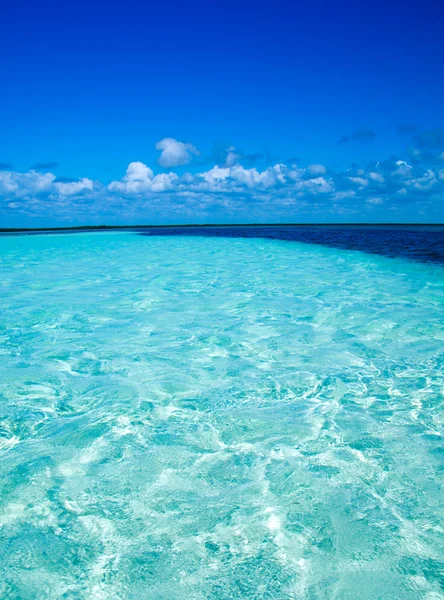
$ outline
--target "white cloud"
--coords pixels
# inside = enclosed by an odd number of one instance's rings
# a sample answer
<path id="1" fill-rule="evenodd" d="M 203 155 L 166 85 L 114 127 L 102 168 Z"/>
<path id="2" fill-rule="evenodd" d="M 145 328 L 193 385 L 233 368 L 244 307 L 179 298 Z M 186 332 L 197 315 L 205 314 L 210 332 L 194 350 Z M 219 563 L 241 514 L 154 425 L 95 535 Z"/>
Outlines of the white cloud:
<path id="1" fill-rule="evenodd" d="M 146 181 L 153 178 L 154 175 L 152 170 L 143 163 L 141 162 L 133 162 L 128 165 L 126 173 L 126 179 L 133 182 L 140 181 Z"/>
<path id="2" fill-rule="evenodd" d="M 286 183 L 286 178 L 287 166 L 279 164 L 269 167 L 263 171 L 259 171 L 255 168 L 248 169 L 239 164 L 235 164 L 230 167 L 224 167 L 216 166 L 206 172 L 198 173 L 192 181 L 188 180 L 195 189 L 205 190 L 215 192 L 230 192 L 246 188 L 251 190 L 269 188 L 277 185 Z"/>
<path id="3" fill-rule="evenodd" d="M 167 173 L 165 174 L 159 174 L 153 178 L 152 183 L 151 190 L 154 192 L 162 192 L 166 191 L 173 190 L 175 186 L 179 181 L 179 177 L 174 173 Z"/>
<path id="4" fill-rule="evenodd" d="M 54 185 L 55 189 L 63 196 L 70 196 L 78 194 L 87 190 L 92 191 L 94 186 L 94 182 L 87 178 L 83 178 L 79 180 L 72 182 L 55 182 Z"/>
<path id="5" fill-rule="evenodd" d="M 12 195 L 17 198 L 31 196 L 43 192 L 51 190 L 54 181 L 57 177 L 50 173 L 40 173 L 32 170 L 26 173 L 22 173 L 11 171 L 0 171 L 0 195 L 5 196 Z"/>
<path id="6" fill-rule="evenodd" d="M 326 167 L 321 164 L 312 164 L 308 166 L 308 172 L 312 175 L 322 175 L 326 173 L 327 171 Z"/>
<path id="7" fill-rule="evenodd" d="M 347 190 L 345 191 L 341 191 L 335 192 L 333 196 L 335 200 L 341 200 L 349 198 L 352 198 L 356 196 L 356 192 L 353 190 Z"/>
<path id="8" fill-rule="evenodd" d="M 108 186 L 108 191 L 126 195 L 138 195 L 150 192 L 161 192 L 173 189 L 174 185 L 179 179 L 177 175 L 173 173 L 154 175 L 153 171 L 142 162 L 134 162 L 129 164 L 125 175 L 121 180 L 111 182 Z"/>
<path id="9" fill-rule="evenodd" d="M 119 181 L 114 181 L 108 185 L 108 190 L 112 192 L 126 193 L 129 194 L 133 193 L 136 194 L 151 189 L 152 180 L 155 175 L 151 169 L 141 162 L 133 162 L 128 165 L 125 176 Z"/>
<path id="10" fill-rule="evenodd" d="M 396 161 L 396 163 L 397 168 L 392 172 L 392 175 L 397 175 L 407 177 L 407 178 L 411 176 L 412 170 L 413 167 L 406 162 L 401 160 Z"/>
<path id="11" fill-rule="evenodd" d="M 4 171 L 0 172 L 0 196 L 12 196 L 15 198 L 30 198 L 43 195 L 64 196 L 72 196 L 88 190 L 92 191 L 94 187 L 94 182 L 87 178 L 83 178 L 77 181 L 69 182 L 57 182 L 55 174 L 49 173 L 42 173 L 32 170 L 25 173 L 10 171 Z"/>
<path id="12" fill-rule="evenodd" d="M 335 188 L 332 180 L 327 180 L 323 177 L 318 177 L 300 182 L 299 187 L 303 190 L 308 190 L 312 193 L 315 194 L 319 193 L 324 194 L 334 192 Z"/>
<path id="13" fill-rule="evenodd" d="M 368 175 L 369 178 L 374 181 L 380 183 L 384 183 L 385 181 L 385 179 L 380 173 L 376 172 L 370 172 Z"/>
<path id="14" fill-rule="evenodd" d="M 347 178 L 354 183 L 363 187 L 367 186 L 368 184 L 368 180 L 362 177 L 356 177 L 352 176 Z"/>
<path id="15" fill-rule="evenodd" d="M 226 167 L 230 167 L 237 163 L 241 157 L 241 155 L 236 153 L 235 150 L 235 146 L 230 146 L 227 151 L 227 155 L 225 161 L 225 165 Z"/>
<path id="16" fill-rule="evenodd" d="M 410 185 L 419 190 L 426 190 L 430 188 L 435 185 L 438 181 L 434 171 L 429 169 L 420 177 L 414 178 L 407 182 L 408 185 Z"/>
<path id="17" fill-rule="evenodd" d="M 188 164 L 192 159 L 192 155 L 199 155 L 200 153 L 194 145 L 177 141 L 173 138 L 165 138 L 156 143 L 156 149 L 161 151 L 161 154 L 158 160 L 159 165 L 165 168 L 169 168 Z"/>
<path id="18" fill-rule="evenodd" d="M 234 147 L 228 147 L 224 166 L 218 165 L 199 172 L 190 172 L 179 175 L 171 171 L 155 175 L 152 169 L 144 163 L 136 161 L 129 164 L 123 177 L 106 185 L 85 177 L 75 181 L 59 181 L 53 173 L 30 170 L 26 172 L 0 171 L 0 211 L 3 216 L 17 212 L 31 215 L 62 214 L 65 220 L 77 214 L 83 222 L 95 211 L 99 214 L 129 214 L 131 218 L 139 212 L 145 217 L 147 209 L 161 211 L 167 221 L 172 214 L 193 217 L 218 208 L 224 216 L 244 211 L 246 221 L 252 211 L 263 210 L 265 215 L 278 215 L 302 206 L 324 213 L 345 214 L 346 210 L 363 211 L 382 204 L 388 208 L 407 203 L 421 203 L 422 208 L 432 202 L 441 202 L 444 198 L 444 169 L 425 170 L 418 165 L 411 166 L 404 161 L 389 160 L 374 164 L 368 168 L 351 168 L 344 172 L 334 172 L 315 162 L 306 168 L 276 164 L 263 169 L 245 167 L 240 164 Z M 168 160 L 184 160 L 183 147 L 189 161 L 193 153 L 187 145 L 168 138 L 160 142 Z"/>

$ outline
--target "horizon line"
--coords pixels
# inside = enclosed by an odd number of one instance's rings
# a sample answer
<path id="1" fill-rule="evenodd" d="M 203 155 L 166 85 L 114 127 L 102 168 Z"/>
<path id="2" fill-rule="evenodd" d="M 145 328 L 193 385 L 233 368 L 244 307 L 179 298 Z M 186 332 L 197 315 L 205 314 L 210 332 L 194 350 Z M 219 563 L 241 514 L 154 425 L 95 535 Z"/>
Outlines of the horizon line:
<path id="1" fill-rule="evenodd" d="M 357 223 L 345 222 L 317 223 L 303 222 L 305 223 L 227 223 L 185 224 L 162 224 L 158 225 L 148 224 L 120 225 L 84 225 L 68 226 L 46 227 L 24 227 L 10 228 L 0 227 L 0 233 L 58 231 L 104 230 L 133 229 L 141 228 L 146 229 L 179 228 L 198 228 L 233 227 L 305 227 L 312 226 L 317 227 L 340 226 L 354 227 L 365 226 L 373 227 L 382 226 L 393 226 L 397 227 L 408 226 L 415 227 L 419 226 L 438 227 L 443 227 L 444 223 L 437 223 L 417 222 L 413 223 L 399 222 L 361 222 Z"/>

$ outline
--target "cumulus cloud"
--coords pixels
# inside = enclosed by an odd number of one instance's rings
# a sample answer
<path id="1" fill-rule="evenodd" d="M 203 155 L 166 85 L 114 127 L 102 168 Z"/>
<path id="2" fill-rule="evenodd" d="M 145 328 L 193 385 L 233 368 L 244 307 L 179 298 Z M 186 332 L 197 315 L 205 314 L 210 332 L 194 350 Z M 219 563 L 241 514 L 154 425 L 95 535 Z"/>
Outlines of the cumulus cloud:
<path id="1" fill-rule="evenodd" d="M 327 171 L 326 167 L 321 164 L 312 164 L 308 166 L 308 171 L 310 175 L 324 175 Z"/>
<path id="2" fill-rule="evenodd" d="M 15 198 L 24 198 L 36 195 L 45 192 L 49 192 L 53 183 L 55 176 L 49 173 L 41 174 L 35 171 L 31 171 L 24 173 L 9 171 L 4 171 L 0 173 L 0 194 L 7 197 L 11 196 Z"/>
<path id="3" fill-rule="evenodd" d="M 87 178 L 82 178 L 77 181 L 69 182 L 56 182 L 55 180 L 53 184 L 56 191 L 62 196 L 71 196 L 88 191 L 92 191 L 94 186 L 94 182 Z"/>
<path id="4" fill-rule="evenodd" d="M 203 190 L 215 193 L 223 192 L 228 193 L 238 192 L 246 190 L 252 191 L 254 190 L 258 191 L 270 188 L 284 186 L 287 182 L 287 175 L 288 169 L 285 165 L 277 164 L 260 171 L 255 168 L 246 168 L 239 164 L 234 164 L 233 166 L 227 167 L 216 166 L 207 171 L 196 174 L 187 184 L 194 190 Z"/>
<path id="5" fill-rule="evenodd" d="M 228 147 L 227 154 L 225 159 L 225 163 L 224 163 L 226 167 L 230 167 L 237 163 L 241 157 L 241 155 L 237 153 L 234 146 Z"/>
<path id="6" fill-rule="evenodd" d="M 180 179 L 175 173 L 161 174 L 155 176 L 152 170 L 142 162 L 131 162 L 128 167 L 125 175 L 121 180 L 111 182 L 106 188 L 111 192 L 116 192 L 125 195 L 139 195 L 150 192 L 162 192 L 173 189 L 175 184 Z"/>
<path id="7" fill-rule="evenodd" d="M 323 220 L 326 215 L 360 215 L 366 210 L 373 216 L 383 207 L 388 210 L 409 204 L 418 207 L 418 211 L 437 210 L 444 205 L 444 165 L 430 164 L 394 157 L 365 166 L 355 164 L 344 170 L 331 169 L 319 163 L 313 163 L 305 167 L 278 163 L 260 168 L 241 164 L 241 154 L 232 146 L 227 148 L 223 162 L 207 168 L 179 174 L 169 171 L 156 174 L 150 166 L 138 161 L 130 163 L 121 177 L 107 184 L 84 177 L 79 179 L 57 177 L 52 173 L 32 170 L 22 173 L 11 170 L 0 171 L 0 214 L 4 223 L 10 213 L 32 216 L 50 215 L 61 219 L 87 221 L 94 212 L 101 215 L 116 215 L 133 223 L 155 213 L 161 221 L 168 222 L 174 214 L 179 220 L 199 221 L 199 215 L 218 214 L 226 218 L 266 220 L 272 216 L 276 220 L 301 213 L 320 216 Z M 439 137 L 426 137 L 419 144 L 438 144 Z"/>
<path id="8" fill-rule="evenodd" d="M 23 173 L 11 171 L 4 171 L 0 172 L 0 197 L 8 199 L 36 200 L 38 198 L 54 199 L 76 195 L 88 190 L 93 190 L 94 182 L 87 178 L 69 182 L 59 182 L 53 173 L 40 173 L 33 170 L 28 172 Z"/>
<path id="9" fill-rule="evenodd" d="M 200 153 L 194 145 L 177 141 L 173 138 L 165 138 L 156 143 L 156 149 L 161 151 L 161 154 L 158 160 L 159 165 L 165 168 L 170 168 L 185 165 L 191 162 L 193 155 L 199 155 Z"/>
<path id="10" fill-rule="evenodd" d="M 362 187 L 364 187 L 368 185 L 368 180 L 362 177 L 356 176 L 351 176 L 347 178 L 353 183 L 358 185 Z"/>
<path id="11" fill-rule="evenodd" d="M 385 178 L 384 177 L 381 173 L 377 172 L 369 172 L 368 175 L 369 178 L 374 181 L 382 184 L 383 183 L 385 182 Z"/>
<path id="12" fill-rule="evenodd" d="M 333 200 L 342 200 L 355 197 L 356 195 L 356 191 L 352 190 L 345 190 L 343 191 L 336 191 L 333 195 Z"/>

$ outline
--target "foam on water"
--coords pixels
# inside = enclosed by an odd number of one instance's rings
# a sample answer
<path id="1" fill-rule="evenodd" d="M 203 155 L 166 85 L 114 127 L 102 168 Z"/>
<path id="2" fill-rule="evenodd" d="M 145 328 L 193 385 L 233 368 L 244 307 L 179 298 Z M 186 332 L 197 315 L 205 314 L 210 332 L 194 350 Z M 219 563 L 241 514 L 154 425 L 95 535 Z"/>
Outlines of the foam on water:
<path id="1" fill-rule="evenodd" d="M 0 520 L 1 598 L 22 599 L 264 599 L 444 599 L 443 438 L 444 268 L 320 246 L 272 240 L 187 237 L 145 237 L 124 233 L 0 238 L 0 471 L 1 475 Z"/>

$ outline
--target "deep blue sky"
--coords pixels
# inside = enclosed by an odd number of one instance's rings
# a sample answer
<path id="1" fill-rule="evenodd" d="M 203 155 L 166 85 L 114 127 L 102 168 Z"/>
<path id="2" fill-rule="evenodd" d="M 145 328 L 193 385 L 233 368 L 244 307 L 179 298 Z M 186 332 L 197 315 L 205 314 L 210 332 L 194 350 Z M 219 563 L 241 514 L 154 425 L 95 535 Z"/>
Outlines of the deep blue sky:
<path id="1" fill-rule="evenodd" d="M 440 2 L 310 2 L 223 2 L 105 3 L 94 1 L 70 3 L 30 2 L 5 3 L 2 7 L 0 30 L 2 88 L 0 96 L 0 160 L 5 170 L 25 173 L 35 164 L 61 178 L 99 180 L 102 186 L 122 178 L 129 163 L 139 160 L 158 173 L 171 171 L 156 164 L 159 154 L 154 145 L 165 137 L 192 144 L 202 153 L 186 166 L 172 169 L 180 175 L 187 171 L 198 173 L 220 163 L 227 148 L 234 145 L 244 167 L 262 170 L 277 163 L 296 163 L 300 168 L 316 162 L 343 175 L 353 162 L 365 169 L 370 162 L 394 158 L 407 160 L 406 146 L 432 150 L 435 176 L 443 167 L 436 158 L 441 152 L 439 133 L 444 124 L 444 4 Z M 1 215 L 1 225 L 58 220 L 57 214 L 43 216 L 12 206 Z M 145 208 L 137 213 L 148 221 L 202 221 L 194 204 L 187 216 L 178 216 L 178 210 L 156 215 Z M 417 221 L 418 207 L 412 209 L 414 198 L 395 219 Z M 433 213 L 422 220 L 442 220 L 442 185 L 440 205 L 433 190 Z M 104 221 L 128 221 L 128 214 L 115 207 Z M 396 128 L 411 123 L 418 128 L 410 137 L 399 135 Z M 422 155 L 415 178 L 431 167 Z M 216 210 L 207 209 L 221 220 L 230 220 L 219 204 Z M 381 220 L 389 204 L 385 197 L 379 205 L 377 219 Z M 270 205 L 261 212 L 271 221 L 277 220 Z M 298 220 L 290 207 L 287 218 L 277 209 L 279 219 Z M 432 138 L 419 138 L 424 132 L 431 131 Z M 337 144 L 340 137 L 350 138 L 348 142 Z M 330 216 L 324 220 L 344 220 Z"/>

